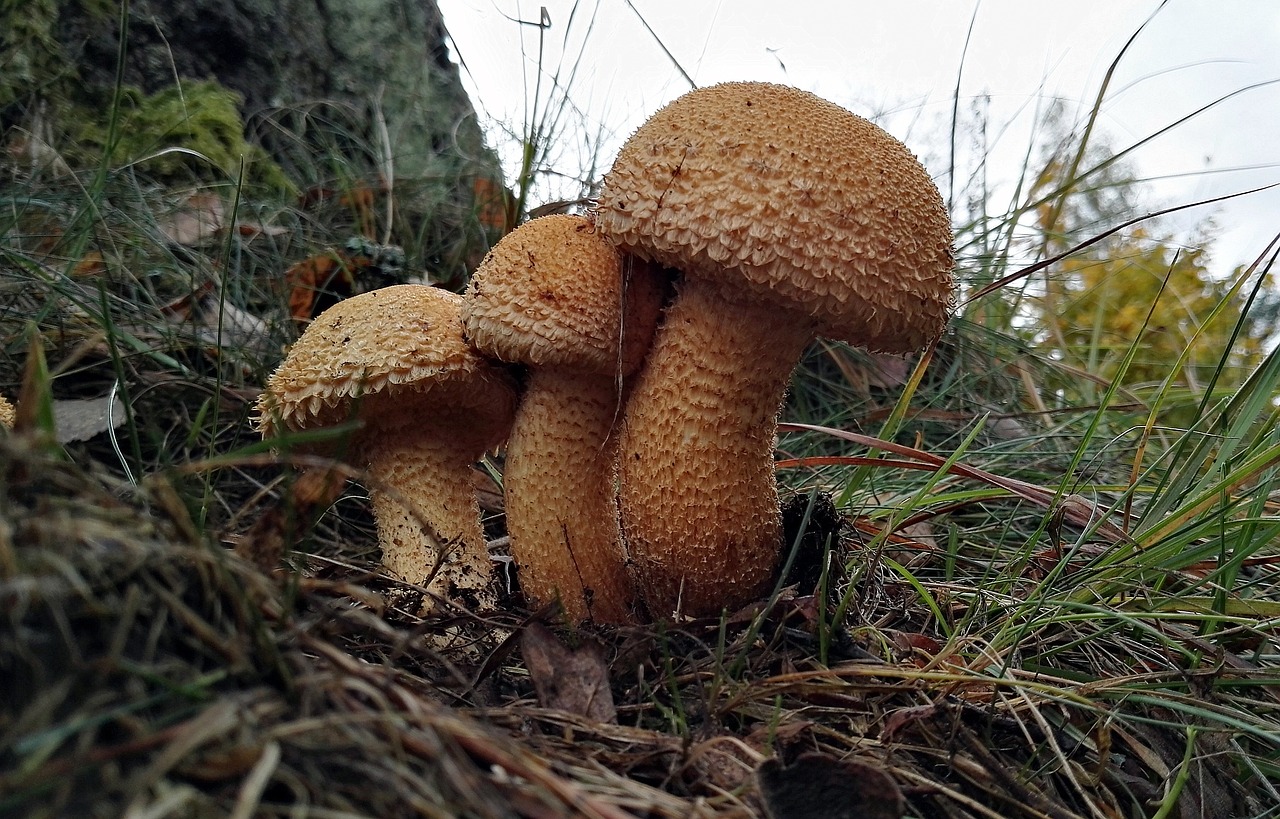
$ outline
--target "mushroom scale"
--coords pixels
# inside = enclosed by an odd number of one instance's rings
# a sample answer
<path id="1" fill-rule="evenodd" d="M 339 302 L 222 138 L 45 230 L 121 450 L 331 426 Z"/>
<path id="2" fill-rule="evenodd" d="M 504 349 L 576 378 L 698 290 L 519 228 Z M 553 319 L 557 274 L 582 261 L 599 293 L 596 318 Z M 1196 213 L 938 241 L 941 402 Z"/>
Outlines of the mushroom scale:
<path id="1" fill-rule="evenodd" d="M 16 407 L 5 398 L 0 395 L 0 425 L 11 430 L 16 422 Z"/>
<path id="2" fill-rule="evenodd" d="M 790 374 L 808 342 L 820 335 L 883 351 L 905 352 L 923 347 L 943 330 L 952 298 L 952 235 L 945 205 L 926 171 L 905 146 L 870 122 L 805 91 L 764 83 L 729 83 L 691 91 L 656 113 L 629 138 L 604 181 L 595 218 L 601 232 L 621 249 L 682 272 L 682 278 L 629 400 L 622 443 L 620 503 L 623 530 L 649 607 L 656 614 L 708 615 L 745 604 L 765 593 L 781 555 L 781 525 L 772 454 L 777 418 Z"/>
<path id="3" fill-rule="evenodd" d="M 314 319 L 270 378 L 258 404 L 259 425 L 265 437 L 331 426 L 355 418 L 363 423 L 342 454 L 368 469 L 370 494 L 386 568 L 410 582 L 424 583 L 433 594 L 475 605 L 493 604 L 492 572 L 471 475 L 472 464 L 504 439 L 514 413 L 517 392 L 511 374 L 473 353 L 462 338 L 460 296 L 429 286 L 401 285 L 372 291 L 339 302 Z M 423 531 L 424 519 L 434 532 Z M 332 455 L 339 445 L 326 446 Z"/>
<path id="4" fill-rule="evenodd" d="M 616 495 L 616 429 L 624 396 L 623 379 L 637 368 L 647 350 L 663 298 L 664 280 L 647 262 L 620 255 L 583 216 L 557 215 L 531 220 L 501 239 L 478 268 L 465 295 L 464 323 L 468 340 L 479 352 L 528 367 L 528 382 L 509 437 L 504 477 L 508 531 L 522 589 L 537 604 L 559 598 L 569 620 L 625 623 L 635 619 L 636 588 L 627 568 L 619 531 Z"/>

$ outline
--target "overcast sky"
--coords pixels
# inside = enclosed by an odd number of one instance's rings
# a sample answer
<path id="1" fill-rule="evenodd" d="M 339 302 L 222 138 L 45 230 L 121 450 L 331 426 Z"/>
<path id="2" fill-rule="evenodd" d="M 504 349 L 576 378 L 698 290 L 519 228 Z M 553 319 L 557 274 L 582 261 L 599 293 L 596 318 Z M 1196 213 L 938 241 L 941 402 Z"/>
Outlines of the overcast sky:
<path id="1" fill-rule="evenodd" d="M 1280 182 L 1280 1 L 1268 0 L 1115 0 L 896 0 L 892 3 L 857 0 L 661 0 L 439 0 L 468 88 L 496 147 L 514 164 L 517 155 L 504 131 L 520 128 L 529 115 L 542 37 L 542 101 L 555 103 L 566 95 L 550 88 L 549 76 L 557 74 L 578 114 L 564 117 L 555 167 L 570 176 L 580 171 L 585 153 L 598 153 L 604 172 L 621 142 L 652 112 L 691 87 L 729 80 L 765 80 L 799 86 L 879 122 L 919 154 L 945 194 L 948 188 L 946 130 L 958 75 L 962 109 L 989 97 L 992 175 L 1011 180 L 1022 163 L 1036 115 L 1050 99 L 1064 100 L 1078 119 L 1091 106 L 1109 65 L 1133 34 L 1147 21 L 1118 67 L 1099 124 L 1112 147 L 1126 148 L 1221 97 L 1241 92 L 1133 152 L 1134 169 L 1153 180 L 1151 205 L 1175 204 Z M 1280 229 L 1280 189 L 1219 206 L 1213 213 L 1221 228 L 1215 267 L 1222 270 L 1252 259 Z M 549 181 L 539 196 L 568 195 L 572 188 Z"/>

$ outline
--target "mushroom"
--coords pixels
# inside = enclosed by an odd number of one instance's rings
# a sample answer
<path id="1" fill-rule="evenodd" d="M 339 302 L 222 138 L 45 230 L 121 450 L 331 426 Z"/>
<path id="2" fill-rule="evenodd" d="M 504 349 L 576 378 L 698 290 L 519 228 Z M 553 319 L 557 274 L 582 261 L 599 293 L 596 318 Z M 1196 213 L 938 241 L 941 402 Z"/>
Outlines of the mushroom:
<path id="1" fill-rule="evenodd" d="M 677 611 L 700 616 L 743 605 L 765 593 L 781 556 L 781 523 L 772 456 L 777 419 L 791 372 L 811 339 L 822 336 L 888 352 L 918 350 L 943 330 L 952 293 L 952 238 L 947 211 L 931 178 L 907 148 L 875 125 L 807 92 L 765 83 L 730 83 L 692 91 L 660 110 L 630 137 L 604 181 L 595 218 L 600 232 L 624 250 L 683 273 L 630 397 L 622 437 L 620 504 L 622 527 L 646 602 L 655 614 Z"/>
<path id="2" fill-rule="evenodd" d="M 399 285 L 368 292 L 336 303 L 311 323 L 270 378 L 258 403 L 259 425 L 265 437 L 332 426 L 353 418 L 362 422 L 345 453 L 368 471 L 370 495 L 386 569 L 411 582 L 424 584 L 435 595 L 480 606 L 493 604 L 492 572 L 471 473 L 474 462 L 507 435 L 517 399 L 513 377 L 503 369 L 475 354 L 462 339 L 461 296 L 424 285 Z"/>
<path id="3" fill-rule="evenodd" d="M 582 216 L 556 215 L 531 220 L 502 238 L 480 264 L 465 295 L 464 324 L 467 339 L 480 353 L 527 366 L 528 382 L 508 441 L 504 477 L 508 533 L 522 588 L 530 599 L 543 604 L 558 597 L 568 619 L 619 623 L 634 620 L 635 586 L 626 566 L 619 530 L 616 495 L 616 422 L 621 416 L 624 377 L 636 371 L 648 347 L 660 309 L 664 283 L 652 265 L 620 253 Z"/>
<path id="4" fill-rule="evenodd" d="M 16 410 L 15 406 L 2 396 L 0 396 L 0 425 L 11 430 L 16 422 Z"/>

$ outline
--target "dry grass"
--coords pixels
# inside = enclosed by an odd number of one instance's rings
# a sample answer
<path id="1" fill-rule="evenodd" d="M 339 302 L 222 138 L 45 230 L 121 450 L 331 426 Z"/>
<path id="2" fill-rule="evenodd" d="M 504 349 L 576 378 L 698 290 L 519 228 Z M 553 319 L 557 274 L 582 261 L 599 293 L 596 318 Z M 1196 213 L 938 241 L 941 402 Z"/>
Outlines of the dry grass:
<path id="1" fill-rule="evenodd" d="M 897 782 L 911 815 L 1034 817 L 1145 815 L 1167 800 L 1174 816 L 1263 816 L 1261 792 L 1246 793 L 1230 755 L 1229 736 L 1205 721 L 1109 695 L 1187 682 L 1201 708 L 1227 705 L 1218 688 L 1258 675 L 1234 655 L 1219 652 L 1215 668 L 1194 673 L 1145 646 L 1090 633 L 1086 622 L 1041 631 L 1033 640 L 1059 644 L 1081 640 L 1072 655 L 1082 666 L 1097 667 L 1095 652 L 1133 651 L 1150 670 L 1136 674 L 1129 659 L 1112 653 L 1117 677 L 1091 684 L 1020 667 L 973 639 L 947 641 L 929 627 L 930 613 L 906 584 L 879 572 L 867 577 L 875 592 L 825 664 L 816 661 L 816 598 L 785 593 L 771 607 L 717 621 L 600 632 L 619 721 L 605 724 L 537 705 L 531 680 L 510 636 L 523 622 L 517 611 L 480 619 L 461 611 L 425 621 L 414 615 L 416 591 L 381 576 L 369 559 L 293 555 L 301 570 L 266 571 L 199 532 L 173 485 L 160 475 L 135 488 L 72 466 L 23 435 L 0 440 L 3 475 L 0 600 L 0 667 L 7 689 L 0 724 L 0 813 L 25 816 L 206 815 L 257 816 L 757 816 L 762 809 L 754 771 L 767 756 L 793 759 L 806 751 L 870 763 Z M 1280 709 L 1274 688 L 1254 695 Z M 860 549 L 846 531 L 844 549 Z"/>

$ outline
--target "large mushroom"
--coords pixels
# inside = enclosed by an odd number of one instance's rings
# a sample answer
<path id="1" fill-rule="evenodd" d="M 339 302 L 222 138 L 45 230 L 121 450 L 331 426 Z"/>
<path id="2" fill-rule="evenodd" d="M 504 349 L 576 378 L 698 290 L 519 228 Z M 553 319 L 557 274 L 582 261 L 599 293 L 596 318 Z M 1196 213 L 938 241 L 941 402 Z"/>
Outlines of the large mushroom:
<path id="1" fill-rule="evenodd" d="M 500 240 L 477 269 L 465 294 L 464 325 L 468 341 L 481 353 L 527 367 L 528 381 L 508 441 L 504 477 L 508 533 L 522 588 L 533 601 L 543 603 L 559 598 L 568 619 L 624 623 L 633 619 L 636 593 L 620 540 L 616 496 L 616 429 L 622 413 L 623 379 L 637 369 L 648 347 L 661 305 L 664 281 L 649 263 L 621 254 L 581 216 L 555 215 L 529 221 Z"/>
<path id="2" fill-rule="evenodd" d="M 341 454 L 368 470 L 369 489 L 385 567 L 410 582 L 424 583 L 434 595 L 480 607 L 494 603 L 493 577 L 472 477 L 472 464 L 505 438 L 514 413 L 516 394 L 514 380 L 506 370 L 474 353 L 463 341 L 459 295 L 419 284 L 386 287 L 341 301 L 317 317 L 293 346 L 284 361 L 270 377 L 258 404 L 259 424 L 265 436 L 326 428 L 354 418 L 362 423 Z"/>
<path id="3" fill-rule="evenodd" d="M 630 136 L 604 182 L 596 217 L 600 232 L 624 250 L 684 273 L 629 401 L 623 436 L 620 499 L 623 531 L 649 607 L 656 614 L 706 615 L 745 604 L 765 592 L 781 555 L 781 525 L 772 454 L 777 418 L 791 372 L 806 346 L 819 335 L 882 351 L 910 351 L 923 347 L 944 328 L 952 292 L 952 238 L 947 211 L 931 178 L 907 148 L 875 125 L 808 92 L 764 83 L 730 83 L 692 91 L 662 109 Z"/>

